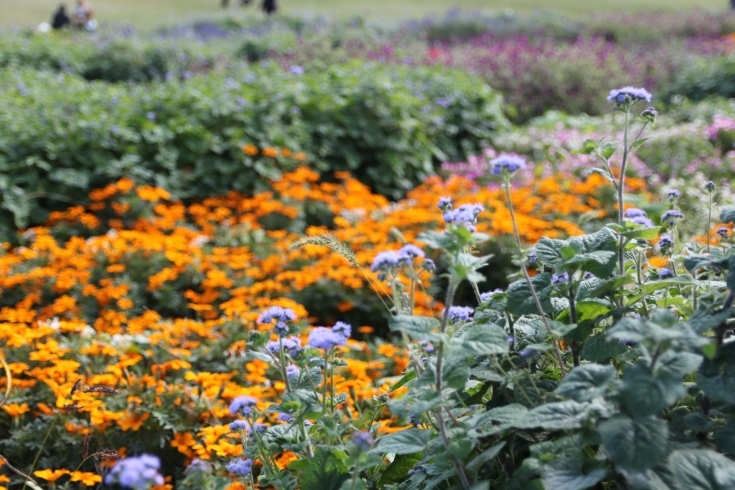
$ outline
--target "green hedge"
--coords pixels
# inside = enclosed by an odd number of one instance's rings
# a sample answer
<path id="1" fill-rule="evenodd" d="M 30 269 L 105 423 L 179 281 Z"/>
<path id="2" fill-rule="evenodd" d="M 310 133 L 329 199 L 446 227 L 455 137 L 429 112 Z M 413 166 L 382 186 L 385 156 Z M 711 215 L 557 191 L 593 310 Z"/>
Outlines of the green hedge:
<path id="1" fill-rule="evenodd" d="M 49 211 L 76 202 L 85 202 L 89 192 L 124 176 L 164 187 L 178 198 L 201 198 L 234 190 L 249 192 L 258 187 L 258 176 L 278 177 L 280 170 L 297 165 L 294 160 L 243 155 L 241 149 L 244 144 L 306 152 L 311 166 L 325 173 L 346 169 L 379 192 L 396 198 L 432 173 L 441 161 L 459 160 L 491 141 L 495 132 L 506 128 L 500 97 L 475 77 L 438 68 L 388 67 L 375 64 L 354 64 L 298 75 L 275 66 L 225 73 L 211 73 L 182 82 L 174 80 L 150 85 L 91 83 L 72 75 L 46 72 L 5 70 L 0 76 L 0 206 L 13 213 L 3 213 L 0 224 L 3 233 L 44 220 Z"/>

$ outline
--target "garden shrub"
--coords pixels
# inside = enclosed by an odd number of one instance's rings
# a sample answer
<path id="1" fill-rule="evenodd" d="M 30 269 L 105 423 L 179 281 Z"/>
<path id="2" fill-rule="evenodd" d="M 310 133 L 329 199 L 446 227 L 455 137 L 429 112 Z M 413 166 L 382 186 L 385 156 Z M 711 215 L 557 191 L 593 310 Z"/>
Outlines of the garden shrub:
<path id="1" fill-rule="evenodd" d="M 670 98 L 676 95 L 684 96 L 694 101 L 702 100 L 708 97 L 734 98 L 735 94 L 735 56 L 731 55 L 710 58 L 692 59 L 684 65 L 669 87 L 665 95 Z"/>
<path id="2" fill-rule="evenodd" d="M 6 236 L 12 228 L 42 222 L 50 210 L 63 208 L 70 200 L 84 203 L 89 192 L 125 176 L 165 188 L 179 198 L 202 198 L 231 190 L 247 193 L 257 189 L 261 177 L 275 178 L 298 163 L 292 155 L 306 153 L 313 168 L 321 172 L 348 170 L 375 190 L 395 199 L 436 170 L 442 160 L 457 160 L 491 142 L 497 132 L 507 127 L 499 97 L 474 77 L 438 68 L 396 69 L 374 64 L 352 64 L 318 72 L 284 71 L 277 67 L 255 68 L 225 75 L 213 73 L 182 82 L 174 80 L 151 86 L 87 83 L 73 76 L 33 72 L 5 72 L 0 79 L 0 120 L 4 130 L 0 136 L 2 207 L 7 210 L 1 226 Z M 281 152 L 275 148 L 286 146 L 295 151 Z"/>

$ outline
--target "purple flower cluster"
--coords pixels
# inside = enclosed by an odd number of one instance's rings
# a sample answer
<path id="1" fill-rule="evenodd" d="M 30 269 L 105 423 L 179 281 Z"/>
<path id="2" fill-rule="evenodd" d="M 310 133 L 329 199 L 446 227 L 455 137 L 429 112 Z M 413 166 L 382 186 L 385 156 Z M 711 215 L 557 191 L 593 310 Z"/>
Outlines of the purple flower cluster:
<path id="1" fill-rule="evenodd" d="M 495 290 L 483 293 L 480 296 L 481 302 L 485 302 L 492 298 L 496 295 L 498 294 L 502 294 L 504 291 L 501 289 L 495 289 Z"/>
<path id="2" fill-rule="evenodd" d="M 251 430 L 249 422 L 245 420 L 237 420 L 232 422 L 229 426 L 230 430 L 237 432 L 241 431 L 245 431 L 246 434 L 250 434 Z"/>
<path id="3" fill-rule="evenodd" d="M 295 336 L 291 336 L 280 340 L 270 341 L 266 344 L 266 349 L 273 354 L 278 354 L 282 344 L 284 351 L 288 352 L 291 357 L 296 357 L 303 350 L 300 338 Z"/>
<path id="4" fill-rule="evenodd" d="M 684 215 L 680 211 L 671 209 L 673 210 L 666 211 L 661 218 L 662 223 L 668 222 L 669 226 L 674 226 L 676 219 L 683 219 Z"/>
<path id="5" fill-rule="evenodd" d="M 351 438 L 354 445 L 362 452 L 366 452 L 370 450 L 374 443 L 373 437 L 367 432 L 357 431 L 353 433 Z"/>
<path id="6" fill-rule="evenodd" d="M 556 284 L 561 284 L 566 283 L 569 279 L 569 275 L 566 271 L 561 274 L 557 275 L 558 274 L 553 274 L 551 278 L 551 283 L 555 285 Z"/>
<path id="7" fill-rule="evenodd" d="M 641 100 L 645 100 L 646 102 L 650 102 L 652 97 L 648 91 L 642 88 L 629 87 L 612 90 L 607 98 L 608 102 L 622 103 L 627 102 L 635 102 Z"/>
<path id="8" fill-rule="evenodd" d="M 347 339 L 351 334 L 351 326 L 343 322 L 337 322 L 333 328 L 319 327 L 314 328 L 310 333 L 308 340 L 308 345 L 313 348 L 320 349 L 327 351 L 337 346 L 346 344 Z"/>
<path id="9" fill-rule="evenodd" d="M 473 204 L 464 204 L 455 209 L 452 208 L 451 205 L 444 207 L 443 219 L 446 223 L 465 226 L 468 230 L 472 232 L 476 231 L 477 216 L 484 210 L 484 205 L 477 203 Z"/>
<path id="10" fill-rule="evenodd" d="M 669 189 L 666 194 L 672 202 L 675 199 L 679 198 L 681 194 L 679 190 L 675 189 Z"/>
<path id="11" fill-rule="evenodd" d="M 294 312 L 289 308 L 284 308 L 277 306 L 271 306 L 257 318 L 257 323 L 262 324 L 268 324 L 276 320 L 275 332 L 281 337 L 288 335 L 289 329 L 288 325 L 284 322 L 293 321 L 297 318 Z"/>
<path id="12" fill-rule="evenodd" d="M 671 236 L 667 234 L 663 234 L 660 238 L 658 244 L 661 249 L 664 250 L 671 248 L 674 244 Z"/>
<path id="13" fill-rule="evenodd" d="M 229 407 L 229 412 L 233 415 L 240 413 L 247 415 L 251 414 L 253 409 L 257 402 L 257 398 L 250 396 L 243 395 L 235 398 L 231 403 Z"/>
<path id="14" fill-rule="evenodd" d="M 634 222 L 635 224 L 644 226 L 646 228 L 651 228 L 655 226 L 653 222 L 648 218 L 646 212 L 640 209 L 636 208 L 631 208 L 624 211 L 624 216 Z"/>
<path id="15" fill-rule="evenodd" d="M 242 459 L 233 460 L 229 462 L 226 466 L 227 470 L 234 474 L 241 476 L 249 475 L 252 471 L 252 460 L 247 460 L 240 458 Z"/>
<path id="16" fill-rule="evenodd" d="M 730 232 L 728 228 L 726 227 L 720 227 L 716 229 L 716 233 L 720 235 L 723 239 L 725 239 L 729 238 L 729 234 Z"/>
<path id="17" fill-rule="evenodd" d="M 300 370 L 297 366 L 293 365 L 290 365 L 286 367 L 286 375 L 289 380 L 293 378 L 298 378 L 300 374 Z"/>
<path id="18" fill-rule="evenodd" d="M 526 168 L 526 159 L 516 155 L 505 154 L 494 159 L 489 162 L 492 174 L 498 175 L 506 171 L 510 173 L 516 172 L 518 170 Z"/>
<path id="19" fill-rule="evenodd" d="M 452 321 L 466 321 L 471 320 L 475 310 L 471 307 L 455 306 L 451 306 L 448 311 L 448 318 Z"/>
<path id="20" fill-rule="evenodd" d="M 665 279 L 669 278 L 674 277 L 674 272 L 670 269 L 666 268 L 662 268 L 658 270 L 658 274 L 661 279 Z"/>
<path id="21" fill-rule="evenodd" d="M 131 457 L 118 461 L 105 478 L 105 484 L 109 485 L 116 484 L 124 488 L 132 490 L 148 490 L 151 486 L 164 485 L 164 480 L 162 476 L 159 472 L 160 468 L 160 459 L 155 456 L 144 454 L 137 457 Z"/>
<path id="22" fill-rule="evenodd" d="M 411 244 L 407 244 L 397 251 L 383 251 L 378 253 L 375 257 L 371 266 L 371 272 L 388 271 L 398 268 L 402 265 L 407 265 L 411 264 L 414 258 L 423 258 L 425 255 L 423 251 L 418 247 Z"/>

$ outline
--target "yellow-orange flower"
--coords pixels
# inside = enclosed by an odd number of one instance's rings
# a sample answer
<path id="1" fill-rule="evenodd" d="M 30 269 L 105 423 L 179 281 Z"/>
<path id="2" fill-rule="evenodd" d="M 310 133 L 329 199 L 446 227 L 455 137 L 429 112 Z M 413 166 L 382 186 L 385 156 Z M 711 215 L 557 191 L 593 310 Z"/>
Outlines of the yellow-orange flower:
<path id="1" fill-rule="evenodd" d="M 54 470 L 48 469 L 42 470 L 37 470 L 33 472 L 33 475 L 37 477 L 52 483 L 54 482 L 63 476 L 70 474 L 69 470 L 61 469 Z"/>

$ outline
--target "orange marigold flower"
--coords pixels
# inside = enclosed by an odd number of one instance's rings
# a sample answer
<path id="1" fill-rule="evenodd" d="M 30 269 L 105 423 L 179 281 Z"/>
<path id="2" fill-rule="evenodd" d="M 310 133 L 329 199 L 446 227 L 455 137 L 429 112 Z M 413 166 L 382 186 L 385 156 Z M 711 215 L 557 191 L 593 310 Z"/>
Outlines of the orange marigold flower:
<path id="1" fill-rule="evenodd" d="M 33 475 L 52 483 L 60 478 L 65 475 L 70 474 L 68 470 L 63 469 L 53 470 L 49 469 L 40 470 L 34 471 Z"/>
<path id="2" fill-rule="evenodd" d="M 287 158 L 291 157 L 292 153 L 289 149 L 283 148 L 282 147 L 281 152 L 282 156 L 286 158 Z"/>
<path id="3" fill-rule="evenodd" d="M 17 417 L 25 413 L 31 411 L 27 403 L 17 404 L 13 403 L 11 404 L 4 404 L 1 408 L 12 417 Z"/>
<path id="4" fill-rule="evenodd" d="M 268 157 L 275 158 L 278 156 L 278 151 L 276 148 L 268 147 L 263 149 L 263 155 Z"/>
<path id="5" fill-rule="evenodd" d="M 102 482 L 102 477 L 96 473 L 75 471 L 77 472 L 71 473 L 71 481 L 74 482 L 78 481 L 82 482 L 85 486 L 93 486 Z"/>
<path id="6" fill-rule="evenodd" d="M 255 145 L 249 144 L 247 144 L 242 147 L 242 152 L 247 155 L 252 156 L 257 155 L 258 153 L 258 149 Z"/>
<path id="7" fill-rule="evenodd" d="M 307 155 L 306 154 L 301 152 L 298 152 L 293 155 L 293 158 L 298 161 L 304 161 L 307 159 Z"/>

